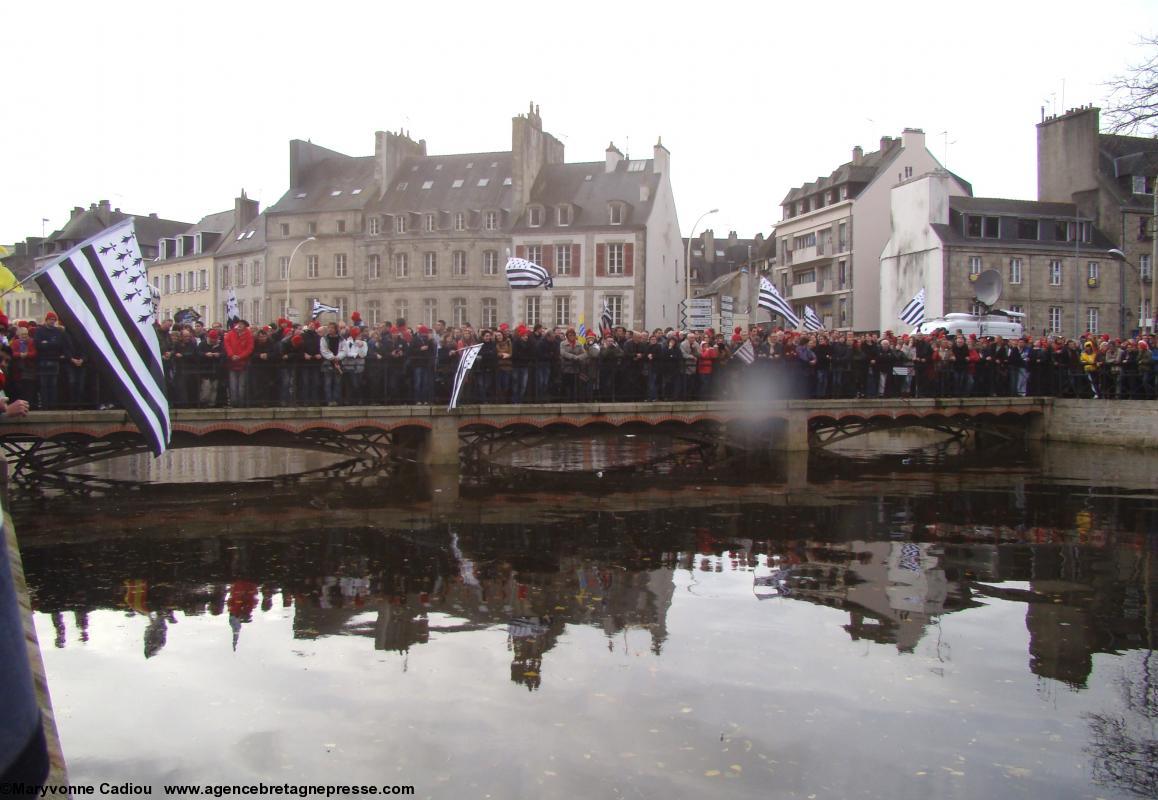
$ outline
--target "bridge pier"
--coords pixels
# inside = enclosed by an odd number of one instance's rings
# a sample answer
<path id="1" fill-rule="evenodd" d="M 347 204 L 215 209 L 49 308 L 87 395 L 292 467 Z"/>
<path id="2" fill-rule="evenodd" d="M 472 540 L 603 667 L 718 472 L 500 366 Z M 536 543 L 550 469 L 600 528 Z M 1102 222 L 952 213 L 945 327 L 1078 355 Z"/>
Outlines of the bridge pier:
<path id="1" fill-rule="evenodd" d="M 770 446 L 774 450 L 787 452 L 806 451 L 810 449 L 808 418 L 807 413 L 799 411 L 790 411 L 784 418 L 784 423 L 779 436 L 774 436 Z"/>
<path id="2" fill-rule="evenodd" d="M 449 415 L 436 415 L 431 418 L 431 427 L 422 451 L 421 462 L 431 466 L 457 466 L 459 462 L 460 445 L 457 418 Z"/>

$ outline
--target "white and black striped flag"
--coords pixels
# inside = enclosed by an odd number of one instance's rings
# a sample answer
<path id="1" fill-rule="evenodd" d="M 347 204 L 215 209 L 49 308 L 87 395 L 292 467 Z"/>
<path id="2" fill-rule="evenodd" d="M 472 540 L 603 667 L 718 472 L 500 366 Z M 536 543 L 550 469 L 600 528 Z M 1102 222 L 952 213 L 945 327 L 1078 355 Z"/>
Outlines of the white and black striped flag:
<path id="1" fill-rule="evenodd" d="M 483 344 L 479 343 L 466 348 L 460 353 L 459 363 L 456 370 L 452 392 L 447 410 L 453 410 L 456 406 L 462 385 L 468 373 L 476 359 Z"/>
<path id="2" fill-rule="evenodd" d="M 169 446 L 171 427 L 158 335 L 155 328 L 156 310 L 144 260 L 138 247 L 132 217 L 74 247 L 37 273 L 35 278 L 38 286 L 69 332 L 85 342 L 103 376 L 107 378 L 122 406 L 149 443 L 157 457 Z"/>
<path id="3" fill-rule="evenodd" d="M 321 303 L 316 297 L 313 301 L 311 315 L 311 319 L 316 320 L 321 314 L 328 313 L 341 314 L 341 309 L 331 305 Z"/>
<path id="4" fill-rule="evenodd" d="M 919 325 L 924 321 L 925 303 L 926 297 L 924 288 L 921 288 L 918 292 L 899 314 L 899 319 L 907 324 L 915 327 Z"/>
<path id="5" fill-rule="evenodd" d="M 807 304 L 804 309 L 804 314 L 803 325 L 806 330 L 812 332 L 822 331 L 824 327 L 823 324 L 812 307 Z"/>
<path id="6" fill-rule="evenodd" d="M 750 340 L 745 340 L 733 354 L 733 356 L 739 359 L 744 363 L 749 365 L 753 363 L 755 359 L 755 352 Z"/>
<path id="7" fill-rule="evenodd" d="M 548 271 L 543 267 L 531 261 L 515 257 L 508 257 L 505 270 L 508 283 L 511 289 L 529 289 L 542 287 L 549 289 L 553 287 L 553 281 Z"/>
<path id="8" fill-rule="evenodd" d="M 763 308 L 771 314 L 779 314 L 795 328 L 799 328 L 801 324 L 800 320 L 787 302 L 772 283 L 766 277 L 761 277 L 757 307 Z"/>
<path id="9" fill-rule="evenodd" d="M 613 319 L 608 301 L 604 298 L 600 320 L 601 333 L 604 337 L 612 335 L 613 329 Z"/>
<path id="10" fill-rule="evenodd" d="M 240 314 L 237 300 L 234 288 L 231 286 L 228 291 L 226 305 L 226 312 L 227 326 L 232 327 L 240 318 Z"/>

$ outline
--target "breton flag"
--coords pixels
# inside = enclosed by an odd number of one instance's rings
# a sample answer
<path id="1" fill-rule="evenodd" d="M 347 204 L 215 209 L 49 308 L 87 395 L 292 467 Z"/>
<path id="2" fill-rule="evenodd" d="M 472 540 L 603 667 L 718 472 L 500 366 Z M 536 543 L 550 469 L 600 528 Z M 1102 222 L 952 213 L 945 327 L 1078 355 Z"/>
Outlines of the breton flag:
<path id="1" fill-rule="evenodd" d="M 779 314 L 795 327 L 799 328 L 801 324 L 800 320 L 792 310 L 790 306 L 772 283 L 766 277 L 761 277 L 757 307 L 763 308 L 771 314 Z"/>
<path id="2" fill-rule="evenodd" d="M 340 308 L 330 305 L 321 303 L 318 299 L 314 298 L 312 306 L 311 319 L 316 320 L 321 314 L 328 313 L 340 314 L 341 310 Z"/>
<path id="3" fill-rule="evenodd" d="M 812 332 L 822 331 L 824 328 L 823 324 L 817 315 L 814 309 L 810 306 L 806 305 L 804 311 L 804 316 L 803 325 L 806 330 Z"/>
<path id="4" fill-rule="evenodd" d="M 139 250 L 131 217 L 71 249 L 38 272 L 35 277 L 38 286 L 69 332 L 85 342 L 103 376 L 107 379 L 122 406 L 149 443 L 154 455 L 158 456 L 165 451 L 171 436 L 170 417 L 158 337 L 154 324 L 157 318 L 152 289 L 148 282 L 146 264 Z"/>
<path id="5" fill-rule="evenodd" d="M 899 319 L 907 324 L 915 327 L 919 325 L 924 321 L 925 301 L 926 297 L 924 288 L 921 288 L 918 292 L 899 314 Z"/>
<path id="6" fill-rule="evenodd" d="M 226 310 L 227 326 L 232 327 L 240 317 L 237 300 L 234 288 L 231 286 L 228 291 L 226 306 Z"/>
<path id="7" fill-rule="evenodd" d="M 553 288 L 553 281 L 548 271 L 543 267 L 528 260 L 515 257 L 509 257 L 505 269 L 508 283 L 511 289 Z"/>
<path id="8" fill-rule="evenodd" d="M 603 299 L 603 303 L 600 321 L 601 332 L 604 337 L 612 335 L 613 323 L 613 319 L 607 299 Z"/>
<path id="9" fill-rule="evenodd" d="M 751 365 L 755 359 L 755 352 L 750 340 L 745 340 L 737 350 L 733 353 L 734 357 L 738 358 L 746 364 Z"/>
<path id="10" fill-rule="evenodd" d="M 178 325 L 191 325 L 196 322 L 201 320 L 200 314 L 192 308 L 177 310 L 173 316 L 174 323 Z"/>
<path id="11" fill-rule="evenodd" d="M 456 407 L 460 391 L 467 374 L 475 361 L 482 346 L 482 342 L 466 348 L 461 351 L 459 363 L 456 370 L 454 381 L 453 388 L 448 407 L 448 411 Z"/>

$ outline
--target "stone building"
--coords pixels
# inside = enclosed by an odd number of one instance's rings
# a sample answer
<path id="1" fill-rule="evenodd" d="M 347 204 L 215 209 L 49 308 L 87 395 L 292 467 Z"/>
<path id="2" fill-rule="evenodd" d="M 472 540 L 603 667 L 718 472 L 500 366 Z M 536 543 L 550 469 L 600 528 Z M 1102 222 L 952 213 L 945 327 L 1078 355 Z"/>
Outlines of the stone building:
<path id="1" fill-rule="evenodd" d="M 880 309 L 880 255 L 890 235 L 890 189 L 898 183 L 942 167 L 927 149 L 923 130 L 907 128 L 899 138 L 881 137 L 879 150 L 866 154 L 860 146 L 853 148 L 851 159 L 826 176 L 791 190 L 781 202 L 782 218 L 772 234 L 776 242 L 775 262 L 770 277 L 799 315 L 807 303 L 813 307 L 827 328 L 865 330 L 875 330 L 889 326 Z M 967 182 L 951 174 L 950 190 L 953 195 L 969 195 L 973 191 Z"/>
<path id="2" fill-rule="evenodd" d="M 1003 290 L 998 307 L 1026 315 L 1022 322 L 1028 334 L 1057 333 L 1110 332 L 1115 324 L 1120 289 L 1119 272 L 1106 252 L 1112 244 L 1073 203 L 1056 203 L 953 195 L 955 178 L 941 169 L 903 182 L 892 189 L 892 234 L 880 257 L 882 327 L 899 330 L 905 327 L 897 314 L 922 287 L 926 292 L 926 319 L 952 312 L 977 312 L 973 282 L 982 271 L 994 269 L 1002 276 Z"/>
<path id="3" fill-rule="evenodd" d="M 545 131 L 535 106 L 513 119 L 511 151 L 429 156 L 425 140 L 414 141 L 407 133 L 376 133 L 374 156 L 351 157 L 305 142 L 291 141 L 289 191 L 265 213 L 268 316 L 287 316 L 287 306 L 303 319 L 315 298 L 339 308 L 344 317 L 357 309 L 368 323 L 404 318 L 415 324 L 470 322 L 475 326 L 524 321 L 533 313 L 543 322 L 556 322 L 560 311 L 571 325 L 605 295 L 622 297 L 624 321 L 675 319 L 682 291 L 680 241 L 668 174 L 669 152 L 657 144 L 654 158 L 606 169 L 604 164 L 565 164 L 563 143 Z M 517 292 L 518 309 L 505 280 L 506 257 L 518 248 L 530 255 L 541 255 L 559 279 L 553 292 Z M 560 259 L 553 258 L 560 243 L 572 248 Z M 570 303 L 555 301 L 565 291 Z M 601 272 L 600 256 L 608 260 Z"/>
<path id="4" fill-rule="evenodd" d="M 230 232 L 213 255 L 212 279 L 215 290 L 211 317 L 217 321 L 225 321 L 228 295 L 231 288 L 237 300 L 239 316 L 254 325 L 263 325 L 274 319 L 266 299 L 266 221 L 264 215 L 259 215 L 257 202 L 246 198 L 244 192 L 235 202 Z"/>
<path id="5" fill-rule="evenodd" d="M 1100 110 L 1094 106 L 1071 110 L 1063 115 L 1046 118 L 1037 127 L 1038 201 L 1075 203 L 1082 216 L 1092 221 L 1126 257 L 1110 266 L 1111 271 L 1120 271 L 1121 296 L 1115 299 L 1110 324 L 1103 327 L 1122 336 L 1138 327 L 1152 327 L 1153 303 L 1155 184 L 1158 173 L 1158 139 L 1142 137 L 1104 134 L 1100 132 Z M 1152 320 L 1148 326 L 1140 320 Z"/>
<path id="6" fill-rule="evenodd" d="M 211 214 L 176 235 L 161 238 L 157 243 L 157 257 L 148 266 L 149 281 L 160 293 L 160 319 L 171 319 L 179 310 L 192 309 L 207 323 L 225 320 L 224 297 L 219 290 L 227 284 L 217 279 L 218 273 L 215 267 L 215 254 L 227 243 L 238 236 L 238 223 L 247 224 L 256 216 L 258 202 L 248 199 L 243 191 L 236 200 L 234 210 Z"/>

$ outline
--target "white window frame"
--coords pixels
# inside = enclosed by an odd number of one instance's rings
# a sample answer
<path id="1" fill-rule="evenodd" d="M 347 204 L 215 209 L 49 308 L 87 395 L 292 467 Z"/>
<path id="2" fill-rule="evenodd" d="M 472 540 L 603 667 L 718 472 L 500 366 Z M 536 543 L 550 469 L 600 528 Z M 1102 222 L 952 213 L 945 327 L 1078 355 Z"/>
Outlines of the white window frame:
<path id="1" fill-rule="evenodd" d="M 498 252 L 493 250 L 486 250 L 483 254 L 483 272 L 484 276 L 493 276 L 499 273 L 498 263 L 499 259 Z"/>
<path id="2" fill-rule="evenodd" d="M 403 234 L 407 232 L 407 222 L 405 214 L 400 214 L 395 216 L 395 234 Z"/>
<path id="3" fill-rule="evenodd" d="M 436 298 L 425 298 L 423 301 L 423 323 L 429 327 L 433 328 L 438 317 L 438 302 Z"/>
<path id="4" fill-rule="evenodd" d="M 423 255 L 424 278 L 437 278 L 438 274 L 438 264 L 437 253 L 433 251 L 426 251 Z"/>
<path id="5" fill-rule="evenodd" d="M 572 274 L 572 244 L 555 245 L 554 262 L 556 275 L 563 276 L 568 276 Z"/>
<path id="6" fill-rule="evenodd" d="M 1048 309 L 1048 320 L 1049 332 L 1055 334 L 1060 333 L 1062 329 L 1062 307 L 1058 306 L 1050 306 Z"/>
<path id="7" fill-rule="evenodd" d="M 466 229 L 465 222 L 465 216 L 463 212 L 456 212 L 454 219 L 454 231 L 463 231 Z"/>
<path id="8" fill-rule="evenodd" d="M 285 256 L 279 257 L 279 274 L 281 280 L 288 280 L 289 276 L 289 270 L 290 258 Z"/>
<path id="9" fill-rule="evenodd" d="M 1153 275 L 1152 264 L 1152 257 L 1150 254 L 1140 255 L 1139 262 L 1139 274 L 1142 279 L 1151 279 Z"/>
<path id="10" fill-rule="evenodd" d="M 452 276 L 459 277 L 465 277 L 467 274 L 467 255 L 466 251 L 460 250 L 455 250 L 452 254 Z"/>
<path id="11" fill-rule="evenodd" d="M 199 288 L 203 291 L 209 289 L 208 273 L 208 269 L 202 269 L 199 273 Z"/>
<path id="12" fill-rule="evenodd" d="M 539 206 L 530 206 L 528 209 L 528 223 L 529 227 L 541 227 L 543 223 L 543 209 Z"/>
<path id="13" fill-rule="evenodd" d="M 529 244 L 526 251 L 528 260 L 537 265 L 541 265 L 542 261 L 542 244 Z"/>
<path id="14" fill-rule="evenodd" d="M 1022 284 L 1022 258 L 1010 258 L 1010 266 L 1009 283 L 1012 285 Z"/>
<path id="15" fill-rule="evenodd" d="M 606 275 L 610 277 L 617 277 L 625 275 L 625 247 L 624 243 L 608 243 L 606 254 Z"/>
<path id="16" fill-rule="evenodd" d="M 1099 309 L 1096 307 L 1087 307 L 1087 323 L 1086 330 L 1092 333 L 1099 333 Z"/>
<path id="17" fill-rule="evenodd" d="M 253 285 L 257 286 L 263 284 L 263 275 L 264 271 L 260 259 L 256 259 L 251 262 L 251 268 L 252 272 L 251 276 Z"/>
<path id="18" fill-rule="evenodd" d="M 485 328 L 494 328 L 498 323 L 498 301 L 494 298 L 483 298 L 481 302 L 481 325 Z"/>
<path id="19" fill-rule="evenodd" d="M 394 308 L 395 312 L 395 319 L 407 319 L 409 315 L 408 312 L 408 300 L 404 298 L 400 298 L 395 300 Z"/>
<path id="20" fill-rule="evenodd" d="M 436 229 L 435 218 L 435 214 L 426 214 L 424 220 L 424 230 L 427 232 L 434 232 Z"/>
<path id="21" fill-rule="evenodd" d="M 568 326 L 571 324 L 572 300 L 571 295 L 555 295 L 554 300 L 555 326 Z"/>
<path id="22" fill-rule="evenodd" d="M 367 280 L 379 280 L 381 277 L 381 255 L 376 253 L 368 254 L 367 263 Z"/>
<path id="23" fill-rule="evenodd" d="M 969 275 L 979 275 L 982 271 L 982 258 L 979 256 L 969 256 Z"/>
<path id="24" fill-rule="evenodd" d="M 1062 286 L 1062 275 L 1063 269 L 1061 260 L 1051 260 L 1049 264 L 1049 286 Z"/>
<path id="25" fill-rule="evenodd" d="M 525 325 L 532 327 L 541 322 L 541 298 L 536 295 L 528 295 L 524 301 L 524 309 Z"/>
<path id="26" fill-rule="evenodd" d="M 368 219 L 368 231 L 369 235 L 380 235 L 381 231 L 381 218 L 375 215 L 371 215 Z"/>
<path id="27" fill-rule="evenodd" d="M 467 314 L 468 303 L 467 299 L 462 297 L 456 297 L 451 299 L 451 315 L 452 325 L 456 327 L 464 325 L 468 320 L 468 312 Z"/>
<path id="28" fill-rule="evenodd" d="M 611 203 L 609 206 L 609 225 L 619 225 L 623 224 L 624 208 L 621 203 Z"/>
<path id="29" fill-rule="evenodd" d="M 1087 264 L 1087 280 L 1091 279 L 1095 281 L 1099 280 L 1100 267 L 1100 263 L 1096 261 L 1089 261 Z"/>
<path id="30" fill-rule="evenodd" d="M 488 231 L 493 231 L 498 230 L 498 213 L 495 211 L 486 211 L 484 218 L 485 222 L 484 229 Z"/>
<path id="31" fill-rule="evenodd" d="M 408 253 L 396 253 L 393 258 L 394 264 L 395 279 L 408 279 L 410 276 Z"/>
<path id="32" fill-rule="evenodd" d="M 612 327 L 624 326 L 624 299 L 623 295 L 615 294 L 603 295 L 603 300 L 606 304 L 611 317 L 611 323 Z"/>
<path id="33" fill-rule="evenodd" d="M 319 256 L 315 255 L 308 255 L 306 261 L 306 277 L 310 279 L 314 279 L 318 278 L 320 273 L 319 266 Z"/>
<path id="34" fill-rule="evenodd" d="M 348 265 L 347 258 L 345 253 L 336 253 L 334 256 L 334 276 L 337 278 L 344 278 L 348 277 Z"/>
<path id="35" fill-rule="evenodd" d="M 571 206 L 567 205 L 562 205 L 557 207 L 557 226 L 564 227 L 571 225 L 571 215 L 572 213 Z"/>

